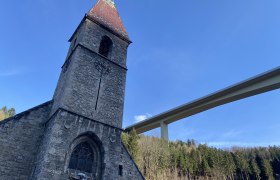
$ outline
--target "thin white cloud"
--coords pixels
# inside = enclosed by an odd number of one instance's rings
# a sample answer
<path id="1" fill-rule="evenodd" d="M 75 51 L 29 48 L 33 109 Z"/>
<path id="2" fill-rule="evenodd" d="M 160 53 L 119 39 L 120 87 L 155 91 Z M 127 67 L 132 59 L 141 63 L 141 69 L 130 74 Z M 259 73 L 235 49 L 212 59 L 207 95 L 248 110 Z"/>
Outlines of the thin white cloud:
<path id="1" fill-rule="evenodd" d="M 242 131 L 234 130 L 235 129 L 231 130 L 223 134 L 222 137 L 227 138 L 233 138 L 238 137 L 244 133 Z"/>
<path id="2" fill-rule="evenodd" d="M 0 77 L 4 77 L 13 76 L 21 74 L 21 71 L 17 70 L 10 70 L 6 71 L 0 71 Z"/>
<path id="3" fill-rule="evenodd" d="M 151 117 L 152 115 L 148 113 L 147 113 L 143 115 L 138 115 L 134 116 L 134 119 L 136 123 L 143 121 Z"/>

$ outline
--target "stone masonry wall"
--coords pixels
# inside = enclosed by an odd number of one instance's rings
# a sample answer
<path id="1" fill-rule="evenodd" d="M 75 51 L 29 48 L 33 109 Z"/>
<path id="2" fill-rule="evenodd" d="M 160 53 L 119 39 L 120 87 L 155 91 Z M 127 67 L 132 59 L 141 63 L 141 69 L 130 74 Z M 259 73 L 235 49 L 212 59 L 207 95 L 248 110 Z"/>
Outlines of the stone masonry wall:
<path id="1" fill-rule="evenodd" d="M 37 162 L 38 162 L 33 179 L 48 180 L 50 179 L 55 180 L 68 179 L 70 174 L 68 167 L 69 159 L 71 153 L 70 149 L 71 145 L 76 138 L 84 135 L 95 136 L 102 142 L 102 147 L 100 147 L 104 152 L 102 165 L 103 163 L 103 180 L 140 180 L 144 179 L 129 155 L 122 145 L 120 136 L 122 131 L 121 129 L 115 128 L 78 115 L 64 110 L 59 110 L 59 111 L 48 124 L 42 145 L 40 149 L 41 152 L 38 157 Z M 123 165 L 123 176 L 119 176 L 119 165 Z"/>
<path id="2" fill-rule="evenodd" d="M 48 118 L 51 104 L 50 102 L 34 108 L 23 113 L 16 115 L 16 116 L 0 122 L 0 179 L 7 180 L 25 180 L 29 179 L 32 172 L 34 163 L 37 153 L 40 142 L 44 132 L 44 123 Z"/>
<path id="3" fill-rule="evenodd" d="M 71 54 L 67 60 L 61 73 L 57 89 L 54 96 L 54 105 L 52 109 L 52 114 L 60 107 L 99 121 L 114 126 L 121 128 L 122 126 L 122 122 L 124 99 L 126 75 L 126 54 L 128 43 L 117 37 L 89 20 L 86 19 L 80 28 L 84 30 L 78 30 L 74 37 L 77 38 L 76 45 Z M 102 38 L 105 35 L 110 37 L 113 42 L 112 52 L 109 58 L 104 57 L 98 53 L 99 46 Z"/>
<path id="4" fill-rule="evenodd" d="M 128 151 L 124 145 L 122 143 L 121 162 L 124 168 L 123 174 L 123 178 L 121 179 L 138 180 L 143 180 L 145 179 L 143 175 L 140 171 L 139 169 L 132 158 Z"/>
<path id="5" fill-rule="evenodd" d="M 82 34 L 83 38 L 82 38 L 80 43 L 84 46 L 89 48 L 90 49 L 95 52 L 99 52 L 99 46 L 103 36 L 109 36 L 113 43 L 112 51 L 108 58 L 109 59 L 113 62 L 123 67 L 126 67 L 127 51 L 127 49 L 129 45 L 129 43 L 121 39 L 115 35 L 88 19 L 86 19 L 84 27 L 85 29 Z"/>
<path id="6" fill-rule="evenodd" d="M 82 46 L 78 46 L 72 57 L 71 64 L 66 72 L 67 76 L 66 78 L 62 73 L 63 81 L 62 91 L 57 91 L 57 95 L 55 99 L 55 107 L 52 109 L 61 107 L 66 109 L 107 124 L 121 128 L 122 124 L 123 111 L 126 75 L 126 70 L 116 65 L 106 61 L 103 57 L 94 52 L 88 50 Z M 99 69 L 105 67 L 102 75 Z"/>

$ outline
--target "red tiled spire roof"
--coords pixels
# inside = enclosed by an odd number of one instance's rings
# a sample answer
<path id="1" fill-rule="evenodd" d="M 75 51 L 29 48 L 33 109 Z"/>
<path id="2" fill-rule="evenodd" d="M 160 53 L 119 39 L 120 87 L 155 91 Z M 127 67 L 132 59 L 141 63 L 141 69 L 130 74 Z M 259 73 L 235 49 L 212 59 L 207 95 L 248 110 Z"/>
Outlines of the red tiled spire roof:
<path id="1" fill-rule="evenodd" d="M 113 0 L 98 0 L 98 1 L 94 6 L 88 13 L 88 16 L 95 19 L 97 22 L 103 25 L 117 33 L 125 38 L 129 40 L 128 35 L 124 26 L 121 20 L 118 12 L 116 8 Z"/>

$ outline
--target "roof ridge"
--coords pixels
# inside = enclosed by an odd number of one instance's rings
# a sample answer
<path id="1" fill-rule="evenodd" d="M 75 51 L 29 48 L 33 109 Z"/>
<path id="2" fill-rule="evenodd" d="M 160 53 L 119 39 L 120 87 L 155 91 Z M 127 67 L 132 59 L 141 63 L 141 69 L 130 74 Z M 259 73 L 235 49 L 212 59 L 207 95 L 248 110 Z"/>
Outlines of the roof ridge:
<path id="1" fill-rule="evenodd" d="M 4 124 L 14 119 L 19 119 L 25 115 L 31 112 L 32 111 L 36 110 L 40 108 L 48 105 L 52 103 L 53 101 L 54 100 L 49 100 L 51 101 L 48 101 L 39 105 L 34 107 L 22 112 L 15 115 L 11 117 L 5 119 L 1 121 L 0 120 L 0 125 Z"/>

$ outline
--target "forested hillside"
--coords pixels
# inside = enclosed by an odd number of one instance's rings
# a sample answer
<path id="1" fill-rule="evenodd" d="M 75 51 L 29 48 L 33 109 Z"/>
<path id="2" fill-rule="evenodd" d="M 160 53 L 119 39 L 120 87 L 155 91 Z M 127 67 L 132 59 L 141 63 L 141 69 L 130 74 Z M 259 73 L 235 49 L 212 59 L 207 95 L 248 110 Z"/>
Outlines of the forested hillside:
<path id="1" fill-rule="evenodd" d="M 4 107 L 0 109 L 0 121 L 15 115 L 15 113 L 16 113 L 14 108 L 12 108 L 8 109 L 5 105 Z"/>
<path id="2" fill-rule="evenodd" d="M 279 179 L 280 169 L 280 147 L 270 147 L 266 148 L 262 147 L 258 148 L 233 148 L 229 150 L 223 150 L 206 146 L 208 145 L 198 145 L 192 140 L 185 142 L 180 141 L 174 142 L 168 142 L 157 138 L 142 136 L 138 136 L 134 131 L 130 134 L 123 134 L 122 137 L 123 141 L 138 165 L 143 174 L 147 180 L 170 180 L 205 179 L 226 179 L 230 180 L 237 179 L 262 179 L 266 180 Z"/>

